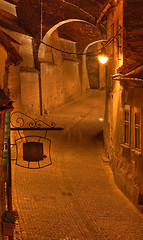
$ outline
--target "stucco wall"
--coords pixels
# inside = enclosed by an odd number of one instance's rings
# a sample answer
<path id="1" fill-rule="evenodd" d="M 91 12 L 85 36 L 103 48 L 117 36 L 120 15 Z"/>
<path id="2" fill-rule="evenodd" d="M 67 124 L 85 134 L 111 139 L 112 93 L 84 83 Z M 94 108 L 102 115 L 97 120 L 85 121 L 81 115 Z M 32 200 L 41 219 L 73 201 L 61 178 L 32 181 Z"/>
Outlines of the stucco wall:
<path id="1" fill-rule="evenodd" d="M 21 71 L 20 74 L 21 93 L 21 108 L 22 112 L 33 116 L 40 115 L 40 108 L 39 91 L 39 73 L 33 72 L 27 72 Z"/>
<path id="2" fill-rule="evenodd" d="M 80 92 L 80 82 L 78 68 L 78 62 L 76 62 L 68 60 L 63 60 L 62 66 L 63 72 L 62 71 L 63 77 L 63 85 L 64 97 L 65 101 L 66 101 L 73 97 Z"/>
<path id="3" fill-rule="evenodd" d="M 92 56 L 88 55 L 90 56 L 87 55 L 86 60 L 87 68 L 89 83 L 91 89 L 98 89 L 99 87 L 99 64 L 97 56 L 97 53 L 98 47 L 96 43 L 95 45 L 91 46 L 88 48 L 88 52 L 86 53 L 93 53 L 93 55 Z"/>
<path id="4" fill-rule="evenodd" d="M 79 62 L 75 53 L 73 56 L 56 50 L 45 46 L 43 51 L 39 58 L 40 64 L 40 74 L 36 73 L 34 64 L 34 60 L 32 38 L 23 34 L 8 30 L 5 30 L 10 36 L 20 43 L 20 45 L 14 44 L 15 47 L 23 59 L 23 61 L 20 66 L 14 67 L 10 66 L 8 85 L 8 87 L 10 90 L 10 96 L 14 103 L 15 110 L 20 110 L 25 113 L 31 113 L 31 108 L 34 115 L 39 115 L 41 110 L 43 114 L 47 114 L 50 109 L 62 103 L 67 101 L 71 98 L 80 94 L 81 90 L 81 82 L 79 72 Z M 59 38 L 58 33 L 55 31 L 47 43 L 57 48 L 62 50 L 76 53 L 76 43 L 71 41 L 66 40 Z"/>
<path id="5" fill-rule="evenodd" d="M 44 114 L 48 113 L 50 109 L 60 104 L 65 102 L 71 98 L 79 94 L 80 94 L 80 89 L 79 64 L 76 55 L 72 56 L 54 49 L 50 50 L 50 54 L 47 54 L 47 50 L 49 53 L 49 49 L 48 47 L 42 50 L 39 57 L 41 61 L 40 71 L 41 73 L 42 95 L 42 109 Z M 49 41 L 52 46 L 53 46 L 64 51 L 72 52 L 76 53 L 76 45 L 74 42 L 66 40 L 59 38 L 59 37 L 56 31 L 52 36 Z"/>

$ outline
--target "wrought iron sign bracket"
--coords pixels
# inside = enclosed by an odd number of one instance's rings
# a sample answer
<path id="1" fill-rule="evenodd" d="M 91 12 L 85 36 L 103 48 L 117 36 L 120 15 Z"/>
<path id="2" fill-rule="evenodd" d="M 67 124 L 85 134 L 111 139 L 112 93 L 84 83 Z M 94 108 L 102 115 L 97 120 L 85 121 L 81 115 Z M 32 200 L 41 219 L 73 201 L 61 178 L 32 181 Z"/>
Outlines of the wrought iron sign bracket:
<path id="1" fill-rule="evenodd" d="M 13 131 L 17 131 L 19 135 L 19 138 L 15 139 L 15 143 L 10 145 L 12 146 L 16 146 L 16 158 L 12 158 L 12 160 L 16 160 L 16 165 L 26 168 L 33 169 L 37 169 L 46 167 L 52 164 L 51 155 L 51 141 L 50 139 L 46 137 L 48 131 L 59 131 L 64 130 L 64 128 L 58 127 L 56 127 L 56 125 L 53 121 L 50 125 L 43 121 L 35 119 L 21 112 L 16 111 L 11 114 L 10 121 L 11 126 L 10 130 Z M 40 131 L 40 133 L 45 130 L 45 132 L 44 136 L 38 135 L 33 135 L 32 136 L 31 131 L 35 132 Z M 28 130 L 28 134 L 27 136 L 27 132 Z"/>

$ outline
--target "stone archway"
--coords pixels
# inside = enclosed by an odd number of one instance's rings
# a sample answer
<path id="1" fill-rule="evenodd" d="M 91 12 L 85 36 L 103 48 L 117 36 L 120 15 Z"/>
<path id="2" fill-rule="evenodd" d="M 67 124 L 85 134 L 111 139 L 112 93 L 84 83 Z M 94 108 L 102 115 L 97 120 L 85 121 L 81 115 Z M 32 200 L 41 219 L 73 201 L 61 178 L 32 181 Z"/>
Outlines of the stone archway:
<path id="1" fill-rule="evenodd" d="M 52 27 L 45 35 L 42 41 L 43 42 L 47 44 L 50 44 L 50 39 L 53 33 L 60 27 L 65 24 L 73 22 L 79 22 L 86 23 L 92 26 L 94 26 L 94 25 L 84 20 L 76 19 L 67 19 L 69 20 L 65 20 L 61 22 L 60 22 Z M 41 43 L 39 47 L 38 58 L 40 59 L 45 58 L 45 54 L 47 47 L 47 46 Z"/>
<path id="2" fill-rule="evenodd" d="M 97 58 L 98 50 L 99 48 L 100 50 L 101 44 L 102 42 L 106 41 L 105 39 L 101 39 L 93 42 L 86 46 L 83 53 L 84 53 L 83 57 L 82 58 L 82 71 L 83 69 L 82 76 L 82 90 L 84 91 L 85 88 L 104 88 L 105 86 L 104 76 L 105 70 L 105 66 L 103 66 L 99 63 Z M 92 78 L 90 75 L 90 70 L 88 69 L 87 58 L 89 58 L 89 63 L 91 63 L 90 60 L 91 57 L 92 65 Z M 93 56 L 87 55 L 86 55 L 88 52 L 92 52 L 93 50 L 94 54 Z M 93 65 L 95 62 L 95 68 Z M 90 50 L 91 48 L 91 51 Z"/>
<path id="3" fill-rule="evenodd" d="M 42 113 L 47 114 L 50 108 L 66 101 L 70 98 L 72 98 L 76 95 L 81 94 L 81 88 L 83 84 L 82 81 L 82 73 L 81 68 L 78 66 L 81 65 L 82 57 L 74 57 L 70 55 L 70 57 L 63 53 L 55 49 L 61 49 L 61 43 L 58 33 L 58 29 L 62 26 L 70 23 L 77 22 L 82 22 L 83 24 L 87 24 L 94 26 L 86 21 L 77 19 L 70 19 L 61 22 L 52 27 L 45 35 L 43 39 L 40 43 L 38 54 L 38 59 L 40 63 L 41 84 L 42 98 Z M 64 46 L 62 46 L 67 52 L 72 52 L 77 53 L 76 47 L 76 43 L 70 40 L 64 40 L 63 38 L 62 42 L 64 42 Z M 51 45 L 54 48 L 50 48 Z"/>

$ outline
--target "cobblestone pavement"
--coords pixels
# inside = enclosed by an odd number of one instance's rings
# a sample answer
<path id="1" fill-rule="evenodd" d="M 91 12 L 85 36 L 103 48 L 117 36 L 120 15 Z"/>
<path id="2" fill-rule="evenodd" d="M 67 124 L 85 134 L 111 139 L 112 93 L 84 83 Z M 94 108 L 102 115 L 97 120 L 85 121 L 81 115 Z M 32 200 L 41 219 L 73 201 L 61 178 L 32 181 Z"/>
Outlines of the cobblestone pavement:
<path id="1" fill-rule="evenodd" d="M 96 240 L 104 239 L 109 240 L 143 240 L 143 216 L 121 192 L 116 186 L 114 182 L 112 173 L 108 162 L 104 156 L 102 136 L 101 131 L 103 127 L 103 122 L 98 119 L 104 116 L 104 91 L 97 90 L 88 92 L 82 99 L 63 105 L 56 109 L 50 114 L 46 121 L 51 120 L 56 122 L 58 126 L 66 128 L 61 132 L 48 132 L 48 136 L 52 141 L 52 147 L 51 151 L 53 164 L 46 168 L 35 170 L 24 169 L 12 164 L 13 188 L 13 205 L 17 208 L 19 215 L 19 228 L 15 235 L 15 239 L 32 240 Z"/>

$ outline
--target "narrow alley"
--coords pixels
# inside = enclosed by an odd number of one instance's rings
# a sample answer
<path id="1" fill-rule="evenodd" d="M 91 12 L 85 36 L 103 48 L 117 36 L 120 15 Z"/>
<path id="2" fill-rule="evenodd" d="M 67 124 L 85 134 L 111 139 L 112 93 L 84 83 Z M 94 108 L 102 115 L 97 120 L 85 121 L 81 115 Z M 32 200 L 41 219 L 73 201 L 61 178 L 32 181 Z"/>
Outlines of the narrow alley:
<path id="1" fill-rule="evenodd" d="M 143 0 L 137 0 L 24 0 L 0 0 L 0 141 L 0 214 L 1 218 L 0 231 L 0 240 L 101 240 L 143 240 L 143 43 L 143 26 L 142 22 Z"/>
<path id="2" fill-rule="evenodd" d="M 47 122 L 55 122 L 57 126 L 64 128 L 64 131 L 48 132 L 48 136 L 52 142 L 51 148 L 52 164 L 46 168 L 34 170 L 21 168 L 12 161 L 12 182 L 13 206 L 17 209 L 19 216 L 19 226 L 17 226 L 15 234 L 15 239 L 30 240 L 96 240 L 104 239 L 111 240 L 143 240 L 143 216 L 115 185 L 109 161 L 104 155 L 102 130 L 104 125 L 104 116 L 105 94 L 105 90 L 88 90 L 82 97 L 54 109 L 49 114 L 47 119 L 42 119 Z"/>

